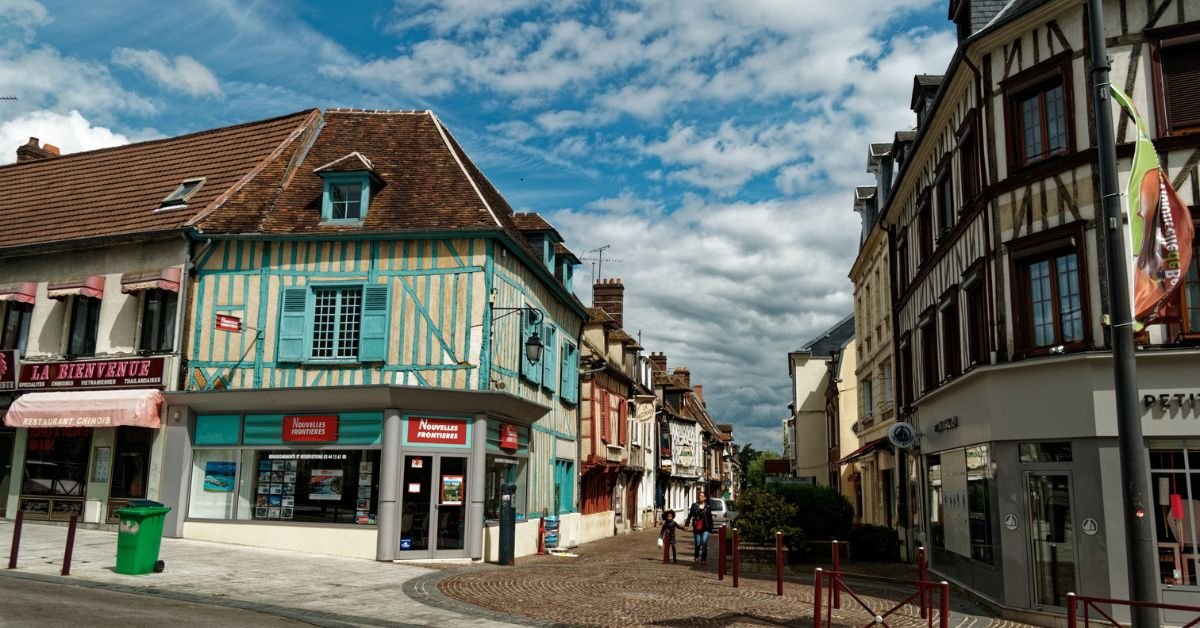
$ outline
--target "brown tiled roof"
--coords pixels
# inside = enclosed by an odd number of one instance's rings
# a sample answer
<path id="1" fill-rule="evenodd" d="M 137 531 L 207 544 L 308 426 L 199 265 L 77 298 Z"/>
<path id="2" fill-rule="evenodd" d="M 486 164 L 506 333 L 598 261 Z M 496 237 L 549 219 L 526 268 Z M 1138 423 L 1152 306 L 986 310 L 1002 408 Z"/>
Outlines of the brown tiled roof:
<path id="1" fill-rule="evenodd" d="M 549 223 L 538 213 L 528 212 L 530 213 L 515 213 L 513 218 L 516 225 L 522 232 L 545 231 L 555 231 L 554 227 Z"/>
<path id="2" fill-rule="evenodd" d="M 164 139 L 1 166 L 0 175 L 0 249 L 77 240 L 173 231 L 183 227 L 194 217 L 221 204 L 231 194 L 253 186 L 274 154 L 283 152 L 305 128 L 319 120 L 319 111 L 309 110 L 271 119 Z M 205 183 L 189 200 L 187 206 L 158 211 L 162 201 L 186 179 L 204 177 Z"/>
<path id="3" fill-rule="evenodd" d="M 324 165 L 318 167 L 313 170 L 316 172 L 350 172 L 373 171 L 374 167 L 371 160 L 357 151 L 353 151 L 344 156 Z"/>
<path id="4" fill-rule="evenodd" d="M 555 256 L 568 258 L 572 263 L 577 265 L 581 263 L 581 261 L 571 250 L 561 243 L 555 243 Z"/>

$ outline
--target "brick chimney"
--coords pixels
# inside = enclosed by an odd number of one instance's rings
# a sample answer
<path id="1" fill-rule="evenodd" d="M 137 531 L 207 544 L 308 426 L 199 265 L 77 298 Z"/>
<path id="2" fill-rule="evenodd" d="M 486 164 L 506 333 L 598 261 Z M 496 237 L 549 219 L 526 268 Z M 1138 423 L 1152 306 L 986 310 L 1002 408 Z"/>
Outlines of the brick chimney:
<path id="1" fill-rule="evenodd" d="M 696 396 L 703 406 L 704 402 L 703 395 L 703 385 L 698 384 L 693 387 L 693 391 Z"/>
<path id="2" fill-rule="evenodd" d="M 27 143 L 17 148 L 17 162 L 20 163 L 52 158 L 60 155 L 60 149 L 52 144 L 39 145 L 39 139 L 35 137 L 30 137 Z"/>
<path id="3" fill-rule="evenodd" d="M 667 373 L 667 357 L 662 352 L 655 352 L 650 355 L 650 360 L 652 364 L 652 371 Z"/>
<path id="4" fill-rule="evenodd" d="M 674 370 L 673 374 L 681 379 L 682 387 L 691 388 L 690 379 L 690 370 L 685 367 L 679 367 Z"/>
<path id="5" fill-rule="evenodd" d="M 593 285 L 593 305 L 607 313 L 619 326 L 623 327 L 623 301 L 624 287 L 620 279 L 613 278 L 609 279 L 602 279 Z"/>

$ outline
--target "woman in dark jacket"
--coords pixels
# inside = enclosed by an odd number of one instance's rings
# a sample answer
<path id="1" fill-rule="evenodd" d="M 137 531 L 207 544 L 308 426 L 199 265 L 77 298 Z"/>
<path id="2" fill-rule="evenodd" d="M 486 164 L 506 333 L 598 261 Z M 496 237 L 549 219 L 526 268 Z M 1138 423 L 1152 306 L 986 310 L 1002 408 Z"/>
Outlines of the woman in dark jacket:
<path id="1" fill-rule="evenodd" d="M 709 534 L 714 529 L 713 517 L 704 492 L 700 492 L 697 497 L 697 501 L 691 505 L 685 525 L 693 532 L 695 545 L 694 552 L 694 560 L 707 564 L 707 546 Z"/>

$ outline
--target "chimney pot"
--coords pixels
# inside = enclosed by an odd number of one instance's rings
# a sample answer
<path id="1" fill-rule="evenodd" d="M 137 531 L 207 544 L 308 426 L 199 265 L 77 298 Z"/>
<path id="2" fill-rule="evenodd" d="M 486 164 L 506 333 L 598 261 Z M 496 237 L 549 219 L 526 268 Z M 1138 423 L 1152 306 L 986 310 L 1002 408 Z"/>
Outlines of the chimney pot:
<path id="1" fill-rule="evenodd" d="M 691 389 L 690 378 L 690 370 L 685 367 L 679 367 L 674 370 L 674 375 L 679 377 L 683 387 Z"/>
<path id="2" fill-rule="evenodd" d="M 16 148 L 17 158 L 17 163 L 21 163 L 42 160 L 59 156 L 60 152 L 58 148 L 52 145 L 48 144 L 43 147 L 39 145 L 39 139 L 35 137 L 30 137 L 27 143 Z"/>
<path id="3" fill-rule="evenodd" d="M 619 327 L 623 327 L 623 305 L 624 287 L 619 279 L 614 278 L 610 279 L 602 279 L 593 285 L 593 305 L 611 316 Z"/>

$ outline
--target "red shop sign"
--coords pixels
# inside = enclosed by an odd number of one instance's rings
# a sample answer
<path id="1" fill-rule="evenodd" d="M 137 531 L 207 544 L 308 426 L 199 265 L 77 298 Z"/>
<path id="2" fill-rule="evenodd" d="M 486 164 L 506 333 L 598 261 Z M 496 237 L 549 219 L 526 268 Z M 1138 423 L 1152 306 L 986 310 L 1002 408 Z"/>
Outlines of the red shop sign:
<path id="1" fill-rule="evenodd" d="M 241 318 L 235 316 L 222 314 L 216 314 L 216 319 L 215 328 L 220 331 L 233 332 L 242 332 L 242 322 Z"/>
<path id="2" fill-rule="evenodd" d="M 21 362 L 16 386 L 20 390 L 103 389 L 134 388 L 165 388 L 169 371 L 166 367 L 166 356 L 150 356 L 152 357 L 46 362 Z"/>
<path id="3" fill-rule="evenodd" d="M 505 424 L 500 424 L 500 446 L 502 449 L 513 450 L 519 448 L 519 438 L 516 426 Z"/>
<path id="4" fill-rule="evenodd" d="M 431 418 L 425 417 L 410 417 L 408 421 L 407 434 L 407 442 L 411 444 L 451 445 L 462 446 L 467 445 L 467 424 L 465 420 L 459 419 Z"/>
<path id="5" fill-rule="evenodd" d="M 299 416 L 284 416 L 282 440 L 286 442 L 300 441 L 317 442 L 335 442 L 338 438 L 338 416 L 334 415 L 324 416 L 303 415 Z"/>

